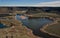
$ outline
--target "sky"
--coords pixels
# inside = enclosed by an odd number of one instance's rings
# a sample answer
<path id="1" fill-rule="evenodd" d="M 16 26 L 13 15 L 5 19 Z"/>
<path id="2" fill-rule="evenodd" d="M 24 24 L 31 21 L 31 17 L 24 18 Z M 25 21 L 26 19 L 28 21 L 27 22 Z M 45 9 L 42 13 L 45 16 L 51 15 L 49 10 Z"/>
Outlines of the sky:
<path id="1" fill-rule="evenodd" d="M 0 6 L 60 6 L 60 0 L 0 0 Z"/>

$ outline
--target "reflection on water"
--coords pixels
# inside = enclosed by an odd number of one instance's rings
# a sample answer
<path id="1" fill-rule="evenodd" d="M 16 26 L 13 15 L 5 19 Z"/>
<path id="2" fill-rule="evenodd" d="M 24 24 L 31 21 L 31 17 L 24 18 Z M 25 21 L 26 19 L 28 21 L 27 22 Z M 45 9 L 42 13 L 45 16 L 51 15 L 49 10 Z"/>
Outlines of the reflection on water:
<path id="1" fill-rule="evenodd" d="M 47 18 L 34 18 L 28 19 L 28 17 L 27 17 L 24 19 L 23 19 L 19 17 L 23 15 L 16 15 L 17 20 L 23 21 L 22 22 L 23 24 L 28 27 L 32 29 L 38 29 L 45 25 L 46 24 L 53 22 L 53 21 Z"/>
<path id="2" fill-rule="evenodd" d="M 34 18 L 28 19 L 27 15 L 26 17 L 25 15 L 26 18 L 25 19 L 21 19 L 20 16 L 22 15 L 16 15 L 16 19 L 22 22 L 23 24 L 24 25 L 29 28 L 32 29 L 34 35 L 35 35 L 45 38 L 58 38 L 54 36 L 52 36 L 50 35 L 41 31 L 40 32 L 40 28 L 43 28 L 41 27 L 49 23 L 53 22 L 53 20 L 46 18 Z"/>

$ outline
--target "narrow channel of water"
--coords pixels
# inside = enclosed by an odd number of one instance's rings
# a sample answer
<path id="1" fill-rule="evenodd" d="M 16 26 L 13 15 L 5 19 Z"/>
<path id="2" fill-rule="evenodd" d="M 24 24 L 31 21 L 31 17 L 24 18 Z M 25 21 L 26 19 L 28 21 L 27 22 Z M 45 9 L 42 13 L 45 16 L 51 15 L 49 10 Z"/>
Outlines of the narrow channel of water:
<path id="1" fill-rule="evenodd" d="M 58 38 L 54 36 L 52 36 L 50 35 L 41 31 L 40 32 L 40 28 L 41 28 L 45 25 L 54 21 L 47 18 L 35 18 L 27 19 L 29 18 L 25 16 L 26 18 L 25 19 L 21 19 L 20 17 L 21 15 L 16 15 L 16 19 L 22 22 L 23 24 L 24 25 L 30 29 L 32 30 L 34 35 L 39 36 L 45 38 Z M 23 16 L 24 15 L 22 15 L 22 16 Z"/>

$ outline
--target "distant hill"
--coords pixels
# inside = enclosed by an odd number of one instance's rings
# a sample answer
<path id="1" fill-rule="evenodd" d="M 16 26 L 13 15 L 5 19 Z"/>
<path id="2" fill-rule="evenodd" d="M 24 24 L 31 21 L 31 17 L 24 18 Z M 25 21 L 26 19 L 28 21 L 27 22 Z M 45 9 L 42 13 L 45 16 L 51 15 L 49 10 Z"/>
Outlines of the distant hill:
<path id="1" fill-rule="evenodd" d="M 34 13 L 32 14 L 37 13 L 47 12 L 50 13 L 55 13 L 60 14 L 60 7 L 0 7 L 0 14 L 9 13 L 14 13 L 14 11 L 28 11 L 26 12 L 27 14 Z"/>

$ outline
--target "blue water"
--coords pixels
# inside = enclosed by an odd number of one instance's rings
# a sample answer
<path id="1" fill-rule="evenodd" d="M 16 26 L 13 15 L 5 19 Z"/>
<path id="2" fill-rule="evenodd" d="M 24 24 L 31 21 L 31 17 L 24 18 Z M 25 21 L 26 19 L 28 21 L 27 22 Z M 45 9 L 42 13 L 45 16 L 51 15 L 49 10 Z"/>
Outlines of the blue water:
<path id="1" fill-rule="evenodd" d="M 29 19 L 28 18 L 26 15 L 26 19 L 21 19 L 20 16 L 22 15 L 16 15 L 16 19 L 22 22 L 23 24 L 24 25 L 28 27 L 29 28 L 34 29 L 32 30 L 42 28 L 43 26 L 49 23 L 53 22 L 53 21 L 47 18 L 39 18 L 33 19 L 35 18 Z"/>
<path id="2" fill-rule="evenodd" d="M 29 20 L 29 17 L 25 16 L 26 18 L 25 19 L 21 19 L 20 16 L 22 15 L 16 15 L 16 19 L 22 22 L 23 24 L 23 26 L 25 26 L 32 30 L 32 33 L 37 36 L 44 38 L 51 38 L 49 37 L 53 38 L 57 38 L 57 37 L 50 35 L 47 33 L 42 32 L 40 29 L 45 25 L 49 23 L 52 23 L 53 21 L 53 19 L 45 18 L 30 18 Z M 23 14 L 22 16 L 24 16 Z M 28 31 L 29 31 L 29 30 L 28 29 Z"/>
<path id="3" fill-rule="evenodd" d="M 8 26 L 6 26 L 1 23 L 0 24 L 0 28 L 6 28 Z"/>
<path id="4" fill-rule="evenodd" d="M 30 29 L 37 29 L 41 28 L 45 25 L 52 22 L 52 20 L 45 18 L 38 18 L 36 19 L 29 19 L 28 22 L 29 20 L 29 25 L 31 26 L 28 26 L 32 28 Z"/>

